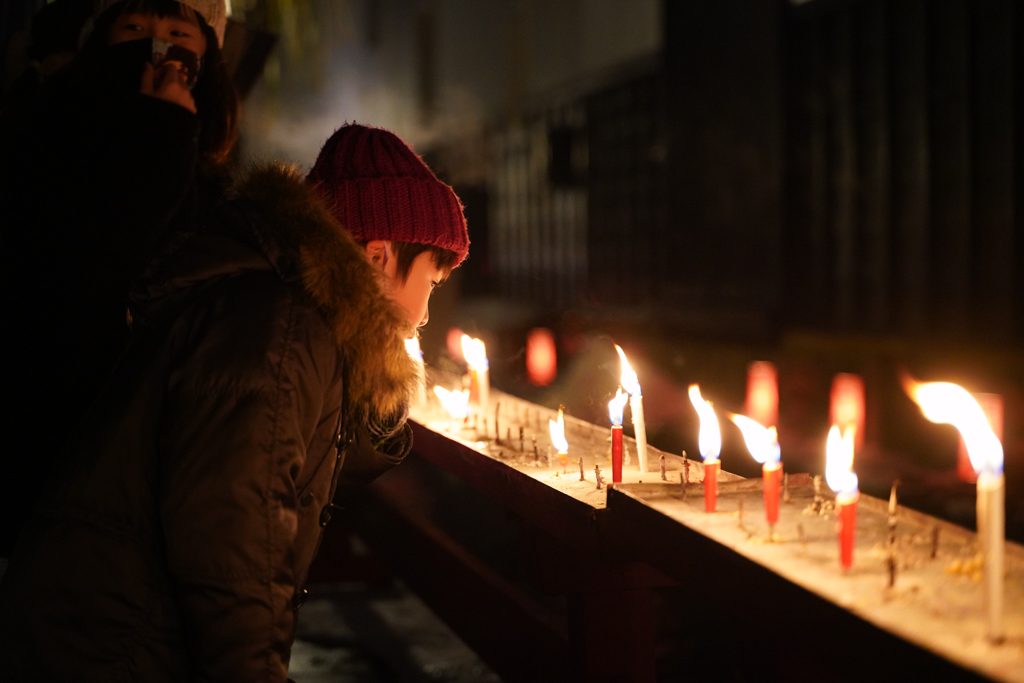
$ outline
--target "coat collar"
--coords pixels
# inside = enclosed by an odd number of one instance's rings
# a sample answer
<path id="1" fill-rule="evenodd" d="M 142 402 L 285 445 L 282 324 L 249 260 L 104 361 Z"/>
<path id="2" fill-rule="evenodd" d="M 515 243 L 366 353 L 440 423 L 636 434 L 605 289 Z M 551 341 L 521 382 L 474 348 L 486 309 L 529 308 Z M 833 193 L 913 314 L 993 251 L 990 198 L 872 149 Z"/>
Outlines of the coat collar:
<path id="1" fill-rule="evenodd" d="M 266 219 L 254 232 L 266 251 L 281 253 L 274 266 L 286 281 L 294 271 L 301 279 L 302 285 L 325 315 L 346 361 L 346 387 L 351 405 L 358 410 L 364 405 L 380 416 L 391 416 L 407 404 L 419 385 L 417 366 L 406 350 L 404 342 L 414 331 L 401 307 L 385 296 L 380 276 L 367 260 L 364 251 L 334 217 L 325 203 L 309 184 L 305 183 L 293 166 L 265 165 L 252 170 L 238 187 L 237 198 L 259 209 Z M 296 253 L 298 264 L 289 260 Z"/>
<path id="2" fill-rule="evenodd" d="M 349 406 L 360 420 L 374 414 L 383 418 L 400 412 L 417 390 L 422 377 L 418 364 L 408 355 L 403 341 L 414 332 L 400 306 L 385 296 L 381 277 L 365 258 L 365 252 L 339 223 L 319 196 L 291 166 L 270 164 L 253 167 L 236 187 L 236 200 L 223 207 L 228 216 L 214 228 L 213 234 L 197 235 L 175 249 L 172 256 L 150 272 L 143 299 L 178 299 L 197 284 L 234 272 L 273 268 L 283 280 L 302 287 L 323 314 L 345 359 L 345 387 Z"/>

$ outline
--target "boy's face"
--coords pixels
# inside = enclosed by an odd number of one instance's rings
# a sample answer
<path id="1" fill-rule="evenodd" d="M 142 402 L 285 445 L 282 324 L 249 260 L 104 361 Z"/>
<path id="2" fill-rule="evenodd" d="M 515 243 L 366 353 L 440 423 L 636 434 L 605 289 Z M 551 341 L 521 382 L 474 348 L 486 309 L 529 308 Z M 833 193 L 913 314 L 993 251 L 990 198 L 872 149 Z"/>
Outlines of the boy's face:
<path id="1" fill-rule="evenodd" d="M 366 244 L 367 252 L 372 264 L 382 269 L 385 277 L 385 287 L 387 295 L 401 305 L 409 315 L 410 322 L 416 327 L 421 327 L 427 323 L 429 317 L 428 302 L 433 289 L 445 279 L 447 274 L 437 267 L 430 252 L 424 252 L 415 257 L 405 281 L 398 277 L 397 270 L 398 259 L 392 254 L 390 242 L 375 240 Z"/>
<path id="2" fill-rule="evenodd" d="M 186 49 L 201 57 L 206 53 L 206 38 L 198 24 L 179 17 L 161 17 L 154 14 L 130 13 L 117 17 L 111 29 L 109 41 L 110 45 L 139 39 L 152 38 L 159 39 Z"/>

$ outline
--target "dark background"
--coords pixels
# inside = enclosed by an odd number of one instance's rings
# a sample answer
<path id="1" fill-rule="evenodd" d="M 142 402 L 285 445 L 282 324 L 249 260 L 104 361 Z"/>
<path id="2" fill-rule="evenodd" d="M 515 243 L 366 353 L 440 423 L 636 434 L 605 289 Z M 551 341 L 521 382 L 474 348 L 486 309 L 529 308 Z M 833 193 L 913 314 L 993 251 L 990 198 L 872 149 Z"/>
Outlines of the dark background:
<path id="1" fill-rule="evenodd" d="M 487 340 L 494 385 L 602 424 L 619 375 L 612 340 L 628 352 L 644 388 L 650 441 L 663 450 L 696 452 L 696 417 L 684 394 L 693 381 L 722 409 L 742 410 L 749 362 L 770 359 L 780 370 L 780 439 L 787 470 L 822 472 L 831 380 L 837 372 L 857 372 L 867 383 L 866 441 L 855 462 L 864 490 L 883 496 L 898 477 L 907 504 L 972 526 L 973 487 L 956 480 L 956 433 L 926 422 L 898 385 L 901 369 L 925 380 L 947 380 L 1004 397 L 1008 533 L 1024 541 L 1024 243 L 1022 199 L 1024 9 L 1011 0 L 493 0 L 235 0 L 226 50 L 246 87 L 242 156 L 311 164 L 323 140 L 347 119 L 390 127 L 415 146 L 464 199 L 473 244 L 471 258 L 436 295 L 423 339 L 428 363 L 457 369 L 444 344 L 449 327 L 458 327 Z M 534 326 L 555 331 L 560 371 L 551 387 L 535 387 L 525 377 L 525 338 Z M 0 38 L 6 46 L 5 86 L 19 70 L 28 18 L 41 2 L 10 0 L 0 8 Z M 724 468 L 747 476 L 758 472 L 733 429 L 725 426 Z"/>

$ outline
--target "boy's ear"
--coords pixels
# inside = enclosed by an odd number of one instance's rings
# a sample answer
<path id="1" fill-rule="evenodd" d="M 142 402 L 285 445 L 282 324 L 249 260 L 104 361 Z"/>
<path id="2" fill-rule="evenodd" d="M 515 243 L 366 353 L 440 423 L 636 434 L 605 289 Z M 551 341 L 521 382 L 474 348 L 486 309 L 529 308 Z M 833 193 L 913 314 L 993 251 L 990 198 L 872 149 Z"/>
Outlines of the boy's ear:
<path id="1" fill-rule="evenodd" d="M 383 240 L 370 240 L 365 247 L 367 257 L 373 267 L 383 272 L 384 267 L 389 259 L 390 253 L 390 249 L 388 243 Z"/>

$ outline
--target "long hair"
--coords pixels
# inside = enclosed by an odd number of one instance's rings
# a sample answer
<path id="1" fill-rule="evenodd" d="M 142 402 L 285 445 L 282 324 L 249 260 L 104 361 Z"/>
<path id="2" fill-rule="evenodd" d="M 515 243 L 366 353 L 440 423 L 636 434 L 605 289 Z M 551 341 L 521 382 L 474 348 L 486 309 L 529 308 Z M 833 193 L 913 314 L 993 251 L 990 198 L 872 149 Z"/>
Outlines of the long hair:
<path id="1" fill-rule="evenodd" d="M 93 30 L 80 52 L 80 57 L 87 57 L 101 51 L 107 44 L 114 21 L 120 16 L 130 13 L 154 14 L 160 17 L 177 17 L 198 23 L 206 39 L 207 46 L 200 75 L 192 91 L 200 123 L 199 147 L 200 169 L 207 176 L 219 175 L 230 160 L 232 151 L 238 135 L 239 101 L 237 92 L 229 75 L 214 31 L 198 13 L 174 0 L 124 0 L 110 7 L 95 19 Z"/>

